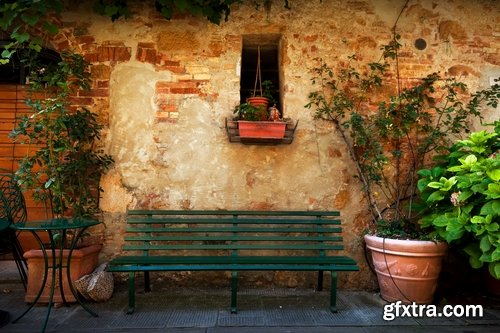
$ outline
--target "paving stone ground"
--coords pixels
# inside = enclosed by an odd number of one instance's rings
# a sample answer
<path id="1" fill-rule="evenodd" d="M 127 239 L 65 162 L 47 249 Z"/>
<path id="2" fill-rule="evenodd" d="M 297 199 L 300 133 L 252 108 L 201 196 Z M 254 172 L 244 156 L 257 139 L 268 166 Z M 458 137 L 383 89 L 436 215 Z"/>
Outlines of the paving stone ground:
<path id="1" fill-rule="evenodd" d="M 480 299 L 483 304 L 483 316 L 478 318 L 452 317 L 448 318 L 410 317 L 396 318 L 390 322 L 383 319 L 384 307 L 387 303 L 377 293 L 362 291 L 338 291 L 338 313 L 332 313 L 328 310 L 329 291 L 278 289 L 243 289 L 238 294 L 239 313 L 231 314 L 228 309 L 230 296 L 229 289 L 179 288 L 155 284 L 152 293 L 138 293 L 136 301 L 136 311 L 130 315 L 125 314 L 127 303 L 127 290 L 125 284 L 119 283 L 115 287 L 112 299 L 104 303 L 88 303 L 90 307 L 100 315 L 96 318 L 91 316 L 83 309 L 75 304 L 69 307 L 62 306 L 52 309 L 48 326 L 46 332 L 62 333 L 71 332 L 81 333 L 128 332 L 132 333 L 147 332 L 200 333 L 250 333 L 259 332 L 280 333 L 373 332 L 462 332 L 467 333 L 500 332 L 500 304 L 497 299 Z M 7 310 L 13 318 L 21 314 L 27 305 L 23 302 L 24 290 L 22 285 L 18 280 L 15 268 L 10 261 L 0 261 L 0 309 Z M 40 332 L 47 310 L 46 306 L 36 306 L 23 318 L 15 324 L 10 323 L 0 328 L 0 333 L 23 333 Z M 477 299 L 462 300 L 462 305 Z M 438 307 L 439 312 L 444 308 Z"/>

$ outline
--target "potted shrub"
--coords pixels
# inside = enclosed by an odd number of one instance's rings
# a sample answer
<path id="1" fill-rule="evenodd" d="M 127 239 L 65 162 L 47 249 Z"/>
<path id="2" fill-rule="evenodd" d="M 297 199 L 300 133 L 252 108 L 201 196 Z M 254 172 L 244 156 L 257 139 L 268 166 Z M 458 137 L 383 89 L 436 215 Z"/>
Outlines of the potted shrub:
<path id="1" fill-rule="evenodd" d="M 30 149 L 27 155 L 19 161 L 19 166 L 15 174 L 17 182 L 23 191 L 31 191 L 34 199 L 45 203 L 53 217 L 95 218 L 98 211 L 98 203 L 101 190 L 99 186 L 100 177 L 110 166 L 113 162 L 112 158 L 95 147 L 102 126 L 98 122 L 97 115 L 86 109 L 76 109 L 71 106 L 71 97 L 80 89 L 88 89 L 90 81 L 89 64 L 79 55 L 71 53 L 63 53 L 61 61 L 54 64 L 39 64 L 36 58 L 30 60 L 31 65 L 29 77 L 31 96 L 26 102 L 31 108 L 28 114 L 19 119 L 10 136 L 19 143 L 28 145 Z M 91 272 L 98 264 L 98 255 L 101 248 L 100 241 L 89 232 L 85 237 L 89 242 L 73 252 L 71 267 L 71 273 L 74 279 Z M 35 297 L 42 279 L 44 261 L 42 250 L 30 250 L 24 255 L 28 262 L 28 284 L 25 300 L 30 303 Z M 66 288 L 67 301 L 74 301 L 70 292 Z M 55 295 L 56 303 L 61 300 L 60 295 Z M 47 295 L 42 295 L 41 301 L 45 301 Z M 56 241 L 59 236 L 56 232 Z"/>
<path id="2" fill-rule="evenodd" d="M 500 281 L 500 122 L 496 121 L 493 131 L 483 130 L 472 133 L 464 140 L 460 140 L 450 147 L 450 153 L 439 157 L 431 168 L 420 170 L 418 185 L 423 203 L 421 222 L 423 227 L 432 229 L 432 234 L 446 241 L 451 246 L 458 248 L 463 254 L 467 256 L 471 267 L 477 269 L 487 266 L 490 277 Z"/>
<path id="3" fill-rule="evenodd" d="M 373 222 L 364 238 L 371 252 L 382 296 L 385 300 L 392 301 L 431 303 L 447 243 L 439 241 L 429 229 L 423 230 L 419 225 L 415 203 L 417 191 L 417 171 L 425 166 L 431 155 L 444 151 L 453 137 L 467 131 L 471 117 L 480 117 L 480 108 L 483 102 L 488 101 L 494 88 L 476 93 L 468 103 L 460 100 L 466 88 L 464 84 L 451 79 L 444 80 L 436 73 L 430 74 L 412 86 L 402 89 L 398 69 L 395 76 L 396 88 L 384 84 L 389 77 L 390 60 L 396 58 L 400 46 L 399 36 L 395 35 L 392 41 L 382 48 L 383 56 L 380 61 L 360 66 L 355 55 L 349 56 L 347 62 L 341 63 L 335 70 L 319 58 L 311 82 L 320 88 L 310 93 L 307 107 L 316 109 L 315 117 L 333 123 L 335 130 L 341 137 L 356 168 L 355 177 L 360 180 L 369 213 Z M 387 99 L 380 91 L 393 90 L 394 94 Z"/>

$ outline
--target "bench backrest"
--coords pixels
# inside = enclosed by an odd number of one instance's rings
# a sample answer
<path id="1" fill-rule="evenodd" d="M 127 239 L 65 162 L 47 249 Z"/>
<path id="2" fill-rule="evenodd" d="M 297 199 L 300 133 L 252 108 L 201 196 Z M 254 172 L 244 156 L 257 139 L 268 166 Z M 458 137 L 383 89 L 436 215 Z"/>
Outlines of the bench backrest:
<path id="1" fill-rule="evenodd" d="M 153 255 L 161 251 L 161 255 L 204 255 L 218 253 L 222 253 L 234 255 L 288 255 L 294 251 L 315 251 L 315 255 L 327 255 L 329 251 L 343 250 L 339 216 L 340 212 L 334 211 L 201 211 L 142 210 L 129 210 L 127 216 L 127 224 L 124 251 L 133 251 L 145 255 Z"/>

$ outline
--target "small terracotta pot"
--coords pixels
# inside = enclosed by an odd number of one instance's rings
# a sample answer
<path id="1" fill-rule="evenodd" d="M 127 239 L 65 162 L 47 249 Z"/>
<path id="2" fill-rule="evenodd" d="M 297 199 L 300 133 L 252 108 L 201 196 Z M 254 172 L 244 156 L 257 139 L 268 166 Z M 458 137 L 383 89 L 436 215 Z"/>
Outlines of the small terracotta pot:
<path id="1" fill-rule="evenodd" d="M 253 106 L 258 107 L 256 108 L 263 107 L 266 111 L 269 105 L 269 99 L 265 97 L 255 96 L 257 97 L 251 97 L 247 98 L 247 102 Z"/>
<path id="2" fill-rule="evenodd" d="M 384 238 L 368 235 L 364 236 L 367 248 L 371 250 L 374 267 L 376 272 L 382 298 L 390 302 L 401 301 L 408 304 L 414 302 L 421 304 L 428 304 L 432 302 L 434 293 L 436 289 L 441 268 L 442 260 L 447 251 L 447 244 L 444 242 L 422 241 L 416 240 L 403 240 Z"/>

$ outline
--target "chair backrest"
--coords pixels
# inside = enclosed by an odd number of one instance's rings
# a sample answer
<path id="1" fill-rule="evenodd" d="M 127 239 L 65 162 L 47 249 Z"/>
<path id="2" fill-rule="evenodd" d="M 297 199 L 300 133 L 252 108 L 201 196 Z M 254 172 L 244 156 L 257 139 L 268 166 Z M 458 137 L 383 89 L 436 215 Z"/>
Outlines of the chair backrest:
<path id="1" fill-rule="evenodd" d="M 4 169 L 0 169 L 0 217 L 8 220 L 12 223 L 24 222 L 27 218 L 27 213 L 25 201 L 23 194 L 16 181 L 12 172 Z"/>

